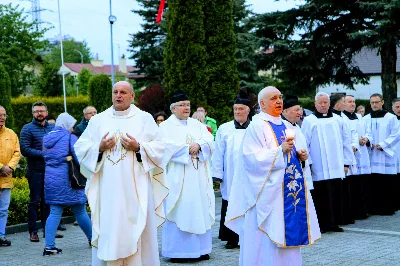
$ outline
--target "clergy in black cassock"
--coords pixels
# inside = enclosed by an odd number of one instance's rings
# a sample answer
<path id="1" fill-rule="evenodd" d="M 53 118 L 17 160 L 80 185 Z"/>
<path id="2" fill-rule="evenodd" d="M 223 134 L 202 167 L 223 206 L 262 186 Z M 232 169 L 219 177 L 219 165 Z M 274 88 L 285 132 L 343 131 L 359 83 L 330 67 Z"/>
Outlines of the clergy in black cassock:
<path id="1" fill-rule="evenodd" d="M 235 165 L 239 165 L 238 159 L 238 155 L 240 152 L 241 143 L 245 133 L 246 129 L 251 122 L 248 118 L 250 111 L 250 102 L 245 94 L 241 92 L 234 102 L 233 108 L 234 114 L 234 120 L 223 124 L 219 128 L 216 135 L 215 144 L 215 151 L 212 158 L 213 166 L 213 179 L 221 182 L 220 186 L 222 197 L 221 219 L 220 223 L 219 238 L 223 241 L 227 241 L 226 248 L 231 249 L 238 247 L 239 236 L 224 225 L 229 199 L 230 189 L 235 173 Z"/>

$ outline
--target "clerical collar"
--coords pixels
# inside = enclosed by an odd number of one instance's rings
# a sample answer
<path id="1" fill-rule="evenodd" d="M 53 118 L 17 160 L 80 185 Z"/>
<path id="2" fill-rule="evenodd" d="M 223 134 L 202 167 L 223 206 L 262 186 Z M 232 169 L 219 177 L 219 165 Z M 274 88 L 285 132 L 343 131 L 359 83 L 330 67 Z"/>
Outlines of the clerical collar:
<path id="1" fill-rule="evenodd" d="M 294 126 L 296 126 L 296 121 L 295 123 L 291 123 L 283 114 L 281 115 L 282 119 L 287 121 Z"/>
<path id="2" fill-rule="evenodd" d="M 371 112 L 371 118 L 382 118 L 386 115 L 387 111 L 384 109 L 380 110 L 374 111 Z"/>
<path id="3" fill-rule="evenodd" d="M 127 110 L 121 111 L 116 111 L 113 107 L 113 114 L 116 116 L 125 116 L 129 114 L 131 110 L 131 106 L 132 107 L 131 105 Z"/>
<path id="4" fill-rule="evenodd" d="M 352 112 L 352 113 L 345 110 L 344 109 L 343 114 L 344 114 L 351 120 L 357 120 L 358 118 L 355 112 Z"/>
<path id="5" fill-rule="evenodd" d="M 329 109 L 327 114 L 323 114 L 319 112 L 316 110 L 312 113 L 318 118 L 329 118 L 333 117 L 333 114 L 331 109 Z"/>
<path id="6" fill-rule="evenodd" d="M 234 121 L 235 129 L 246 129 L 250 123 L 250 122 L 249 118 L 246 122 L 241 125 L 240 124 L 240 123 L 235 120 Z"/>
<path id="7" fill-rule="evenodd" d="M 340 116 L 341 116 L 341 113 L 343 112 L 333 109 L 332 108 L 332 113 L 336 114 Z"/>

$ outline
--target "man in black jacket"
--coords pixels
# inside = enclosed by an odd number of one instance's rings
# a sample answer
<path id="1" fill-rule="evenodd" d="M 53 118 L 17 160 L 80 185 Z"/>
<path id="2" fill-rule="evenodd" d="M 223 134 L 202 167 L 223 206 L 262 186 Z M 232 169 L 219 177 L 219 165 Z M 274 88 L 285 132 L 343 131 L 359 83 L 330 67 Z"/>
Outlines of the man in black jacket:
<path id="1" fill-rule="evenodd" d="M 84 119 L 83 117 L 79 125 L 74 129 L 74 133 L 72 133 L 78 137 L 78 138 L 82 135 L 86 128 L 91 118 L 92 117 L 97 114 L 97 111 L 95 107 L 91 106 L 88 106 L 83 109 Z"/>
<path id="2" fill-rule="evenodd" d="M 30 234 L 30 242 L 39 242 L 39 238 L 37 234 L 38 230 L 36 223 L 39 206 L 41 211 L 41 218 L 42 228 L 45 228 L 45 224 L 49 213 L 49 205 L 45 204 L 44 199 L 44 186 L 45 164 L 42 151 L 43 136 L 51 131 L 54 127 L 54 125 L 48 123 L 46 119 L 45 119 L 48 115 L 47 107 L 45 103 L 41 102 L 37 102 L 32 105 L 32 111 L 33 117 L 32 121 L 23 127 L 20 134 L 20 142 L 21 152 L 27 159 L 28 165 L 26 177 L 28 179 L 30 191 L 30 201 L 28 207 L 28 227 Z M 58 238 L 62 237 L 60 234 Z"/>

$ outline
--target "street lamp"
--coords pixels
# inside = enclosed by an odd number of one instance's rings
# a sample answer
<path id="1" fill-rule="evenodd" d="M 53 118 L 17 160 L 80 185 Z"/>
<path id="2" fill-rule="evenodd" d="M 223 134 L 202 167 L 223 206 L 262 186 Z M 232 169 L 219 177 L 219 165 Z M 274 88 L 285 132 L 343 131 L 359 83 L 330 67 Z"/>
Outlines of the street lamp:
<path id="1" fill-rule="evenodd" d="M 64 67 L 63 49 L 62 31 L 61 24 L 60 4 L 60 0 L 58 0 L 58 13 L 59 23 L 60 41 L 61 56 L 62 68 L 62 78 L 63 86 L 64 104 L 64 111 L 67 112 L 66 97 L 66 92 L 65 77 L 65 73 L 63 69 Z"/>
<path id="2" fill-rule="evenodd" d="M 83 55 L 79 50 L 75 49 L 74 48 L 74 52 L 76 52 L 80 54 L 81 58 L 81 63 L 83 66 Z"/>
<path id="3" fill-rule="evenodd" d="M 112 86 L 114 86 L 114 60 L 113 43 L 113 25 L 116 21 L 117 20 L 116 16 L 112 15 L 112 0 L 110 0 L 110 15 L 108 19 L 109 19 L 110 25 L 111 43 L 111 72 L 112 82 Z"/>

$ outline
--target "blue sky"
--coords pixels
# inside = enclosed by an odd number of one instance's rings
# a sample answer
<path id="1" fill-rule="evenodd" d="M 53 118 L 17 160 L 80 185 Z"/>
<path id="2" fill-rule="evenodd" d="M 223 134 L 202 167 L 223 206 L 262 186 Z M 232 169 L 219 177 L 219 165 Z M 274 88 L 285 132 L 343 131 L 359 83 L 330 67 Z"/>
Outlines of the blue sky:
<path id="1" fill-rule="evenodd" d="M 94 56 L 98 53 L 99 59 L 103 59 L 105 63 L 111 63 L 110 40 L 110 29 L 108 20 L 109 12 L 109 0 L 60 0 L 62 31 L 63 35 L 69 35 L 80 41 L 86 40 Z M 117 21 L 114 25 L 113 29 L 114 33 L 114 62 L 118 63 L 119 55 L 125 54 L 129 56 L 127 51 L 128 45 L 129 34 L 136 32 L 140 29 L 140 18 L 129 11 L 138 8 L 137 2 L 133 0 L 113 0 L 112 3 L 113 14 L 117 17 Z M 57 0 L 40 0 L 41 9 L 47 9 L 41 12 L 41 20 L 45 22 L 44 27 L 54 27 L 46 33 L 46 38 L 53 38 L 57 36 L 59 32 L 57 8 Z M 299 0 L 282 0 L 278 1 L 270 0 L 247 0 L 248 4 L 252 4 L 252 10 L 258 13 L 262 13 L 280 10 L 285 10 L 293 7 L 302 2 Z M 23 0 L 0 0 L 0 4 L 6 4 L 11 3 L 14 5 L 18 4 L 27 11 L 31 8 L 31 2 Z M 133 60 L 129 60 L 127 64 L 133 64 Z"/>

